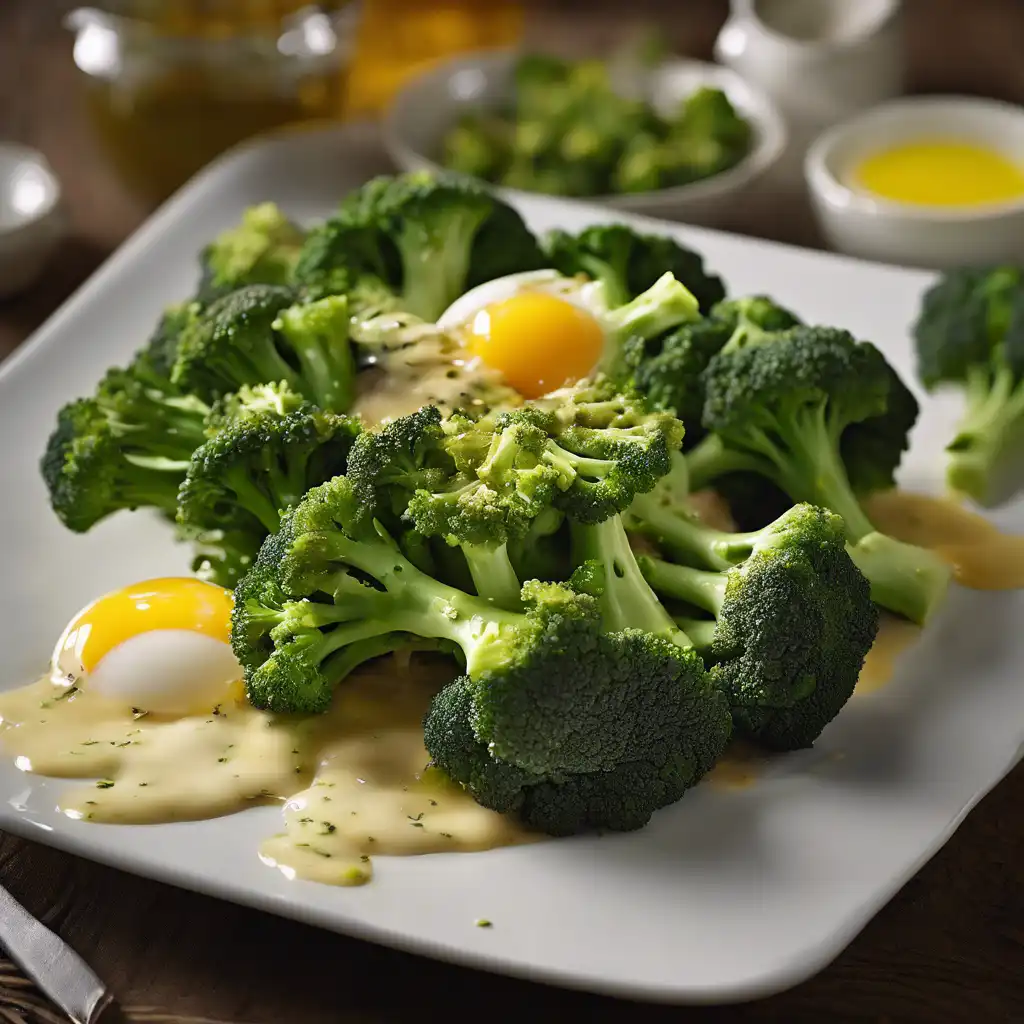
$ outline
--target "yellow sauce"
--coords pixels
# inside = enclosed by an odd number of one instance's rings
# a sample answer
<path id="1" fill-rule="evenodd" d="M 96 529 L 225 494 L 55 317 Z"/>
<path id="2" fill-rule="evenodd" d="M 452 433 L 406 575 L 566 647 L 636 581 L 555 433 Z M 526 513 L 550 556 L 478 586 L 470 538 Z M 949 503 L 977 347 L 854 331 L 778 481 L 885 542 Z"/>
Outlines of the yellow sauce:
<path id="1" fill-rule="evenodd" d="M 533 840 L 509 818 L 481 807 L 460 788 L 425 771 L 429 758 L 423 746 L 421 722 L 432 695 L 451 675 L 451 664 L 418 660 L 401 670 L 393 659 L 381 659 L 347 680 L 327 715 L 308 718 L 271 716 L 240 701 L 205 715 L 179 718 L 139 717 L 86 691 L 70 691 L 48 679 L 0 696 L 0 738 L 20 769 L 44 775 L 95 780 L 63 792 L 58 809 L 72 818 L 97 822 L 139 823 L 206 818 L 228 814 L 267 800 L 284 801 L 285 832 L 268 840 L 260 855 L 290 875 L 343 885 L 362 884 L 372 877 L 370 854 L 410 855 L 442 851 L 479 850 Z"/>
<path id="2" fill-rule="evenodd" d="M 876 692 L 884 687 L 892 678 L 898 658 L 904 651 L 917 641 L 920 636 L 921 628 L 914 624 L 887 614 L 883 614 L 875 640 L 867 655 L 855 688 L 855 696 Z"/>
<path id="3" fill-rule="evenodd" d="M 1024 196 L 1024 169 L 1006 155 L 970 142 L 951 140 L 916 140 L 886 149 L 869 156 L 855 168 L 852 176 L 855 185 L 885 199 L 917 205 L 942 206 L 968 206 L 1004 202 Z"/>
<path id="4" fill-rule="evenodd" d="M 963 586 L 980 590 L 1006 590 L 1024 588 L 1024 536 L 1004 534 L 988 520 L 949 500 L 900 491 L 890 491 L 874 495 L 865 502 L 865 510 L 876 527 L 900 540 L 932 549 L 952 566 L 956 580 Z"/>

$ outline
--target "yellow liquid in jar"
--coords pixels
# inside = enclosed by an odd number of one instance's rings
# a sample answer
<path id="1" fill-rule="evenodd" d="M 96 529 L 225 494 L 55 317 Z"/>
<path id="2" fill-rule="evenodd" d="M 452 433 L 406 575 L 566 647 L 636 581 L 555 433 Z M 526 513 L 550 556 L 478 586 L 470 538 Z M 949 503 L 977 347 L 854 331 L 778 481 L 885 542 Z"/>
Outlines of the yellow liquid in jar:
<path id="1" fill-rule="evenodd" d="M 969 206 L 1005 202 L 1024 196 L 1024 169 L 1005 154 L 973 143 L 950 140 L 916 140 L 877 152 L 860 163 L 853 175 L 855 185 L 882 198 L 904 203 L 933 206 Z"/>

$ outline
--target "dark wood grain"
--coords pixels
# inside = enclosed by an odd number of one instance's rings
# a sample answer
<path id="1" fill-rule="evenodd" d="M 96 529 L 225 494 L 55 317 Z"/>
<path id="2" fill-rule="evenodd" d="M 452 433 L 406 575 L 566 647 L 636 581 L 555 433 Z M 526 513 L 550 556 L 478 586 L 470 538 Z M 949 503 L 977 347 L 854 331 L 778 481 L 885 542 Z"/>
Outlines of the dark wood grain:
<path id="1" fill-rule="evenodd" d="M 741 1007 L 681 1009 L 651 1007 L 564 991 L 445 965 L 324 932 L 117 872 L 10 836 L 0 835 L 0 883 L 83 953 L 128 1007 L 149 1007 L 176 1016 L 262 1024 L 332 1024 L 338 1022 L 567 1019 L 600 1022 L 720 1021 L 781 1022 L 1007 1022 L 1024 1020 L 1024 819 L 1024 768 L 1019 768 L 979 805 L 943 850 L 918 873 L 835 962 L 815 978 L 783 995 Z M 0 135 L 32 143 L 47 153 L 65 186 L 74 233 L 38 287 L 0 306 L 0 355 L 11 352 L 149 212 L 128 197 L 103 163 L 84 118 L 66 38 L 56 28 L 55 6 L 38 0 L 0 0 Z M 1024 101 L 1024 4 L 1011 0 L 918 0 L 909 4 L 912 89 L 971 92 Z M 662 17 L 680 51 L 706 57 L 726 9 L 722 0 L 691 0 L 673 5 L 634 0 L 629 5 L 585 2 L 547 4 L 530 16 L 533 36 L 561 40 L 566 51 L 594 48 L 618 36 L 629 19 Z M 781 204 L 766 221 L 748 226 L 749 232 L 805 244 L 815 239 L 804 210 Z"/>

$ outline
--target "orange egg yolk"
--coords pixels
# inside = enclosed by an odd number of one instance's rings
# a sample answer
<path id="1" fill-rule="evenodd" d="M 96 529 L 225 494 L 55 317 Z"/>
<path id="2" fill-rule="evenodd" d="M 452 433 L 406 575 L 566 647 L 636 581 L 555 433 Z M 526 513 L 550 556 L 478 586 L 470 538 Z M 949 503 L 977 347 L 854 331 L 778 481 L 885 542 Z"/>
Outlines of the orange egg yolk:
<path id="1" fill-rule="evenodd" d="M 92 671 L 107 653 L 135 635 L 157 630 L 185 630 L 197 632 L 226 643 L 230 643 L 230 623 L 233 601 L 231 592 L 213 584 L 187 578 L 161 578 L 142 582 L 101 597 L 80 612 L 68 626 L 58 647 L 58 653 L 74 654 L 86 672 Z"/>
<path id="2" fill-rule="evenodd" d="M 604 331 L 596 318 L 586 311 L 561 298 L 541 292 L 518 294 L 481 310 L 473 320 L 470 331 L 470 351 L 489 367 L 501 373 L 508 384 L 527 399 L 536 398 L 588 376 L 601 358 L 605 343 Z"/>

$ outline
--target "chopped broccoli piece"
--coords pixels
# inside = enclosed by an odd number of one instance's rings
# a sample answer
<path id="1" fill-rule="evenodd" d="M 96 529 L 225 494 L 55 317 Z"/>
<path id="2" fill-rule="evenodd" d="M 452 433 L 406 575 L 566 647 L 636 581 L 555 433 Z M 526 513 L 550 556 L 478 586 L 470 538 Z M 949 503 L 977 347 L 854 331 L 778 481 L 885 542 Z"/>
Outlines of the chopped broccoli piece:
<path id="1" fill-rule="evenodd" d="M 711 361 L 704 375 L 706 391 L 703 424 L 711 432 L 687 457 L 692 486 L 698 490 L 726 472 L 749 471 L 765 477 L 793 499 L 829 509 L 843 517 L 850 554 L 871 582 L 875 601 L 919 623 L 927 620 L 945 595 L 951 574 L 950 568 L 932 552 L 877 533 L 857 499 L 858 491 L 875 486 L 890 474 L 906 442 L 907 396 L 893 397 L 898 379 L 879 350 L 841 330 L 821 327 L 798 327 L 787 330 L 754 332 L 730 341 Z M 880 563 L 888 568 L 885 579 L 876 575 Z M 860 433 L 849 436 L 850 426 L 860 425 Z M 887 436 L 879 431 L 883 423 L 894 433 Z"/>
<path id="2" fill-rule="evenodd" d="M 800 504 L 758 533 L 732 534 L 711 530 L 677 510 L 665 544 L 706 569 L 641 554 L 637 561 L 649 585 L 663 598 L 685 602 L 713 615 L 717 621 L 713 632 L 685 618 L 678 622 L 712 661 L 711 676 L 729 698 L 735 724 L 742 733 L 774 749 L 797 749 L 810 746 L 851 697 L 864 660 L 878 629 L 878 612 L 871 600 L 869 584 L 846 552 L 842 520 L 835 513 Z M 646 502 L 641 499 L 635 515 L 642 525 Z"/>
<path id="3" fill-rule="evenodd" d="M 309 303 L 295 304 L 293 292 L 286 287 L 250 284 L 216 301 L 182 334 L 171 378 L 175 384 L 211 402 L 246 385 L 283 381 L 294 391 L 333 412 L 346 412 L 354 396 L 355 367 L 348 336 L 348 313 L 346 300 L 338 295 Z"/>
<path id="4" fill-rule="evenodd" d="M 661 741 L 609 770 L 578 773 L 540 774 L 528 771 L 493 756 L 477 738 L 472 725 L 475 709 L 475 687 L 464 675 L 443 688 L 434 699 L 424 722 L 424 740 L 433 764 L 463 786 L 482 805 L 502 813 L 513 814 L 527 827 L 559 837 L 590 830 L 632 831 L 646 826 L 655 811 L 676 802 L 711 768 L 724 748 L 730 732 L 725 703 L 700 680 L 703 673 L 691 655 L 682 654 L 687 672 L 682 678 L 677 699 L 668 707 L 675 720 L 667 722 Z"/>
<path id="5" fill-rule="evenodd" d="M 1002 504 L 1021 489 L 1024 479 L 1019 453 L 1024 435 L 1024 267 L 1004 266 L 987 268 L 963 268 L 948 272 L 926 292 L 914 330 L 920 379 L 930 392 L 944 385 L 962 389 L 966 410 L 948 447 L 947 483 L 952 490 L 966 495 L 985 508 Z"/>
<path id="6" fill-rule="evenodd" d="M 202 250 L 200 257 L 202 272 L 197 300 L 204 305 L 242 286 L 252 284 L 284 285 L 288 283 L 304 239 L 304 232 L 289 220 L 275 204 L 268 202 L 251 207 L 244 212 L 240 223 L 224 232 Z"/>
<path id="7" fill-rule="evenodd" d="M 178 487 L 183 479 L 193 450 L 206 439 L 206 419 L 210 408 L 198 398 L 181 393 L 164 380 L 154 366 L 148 350 L 143 350 L 126 369 L 111 369 L 91 397 L 70 402 L 59 413 L 56 427 L 50 437 L 40 467 L 54 511 L 68 529 L 82 533 L 118 510 L 152 507 L 173 516 Z"/>
<path id="8" fill-rule="evenodd" d="M 712 358 L 734 337 L 744 337 L 753 331 L 786 329 L 800 324 L 796 316 L 763 295 L 719 301 L 706 317 L 683 325 L 647 346 L 635 370 L 634 382 L 653 407 L 674 412 L 687 426 L 686 445 L 692 448 L 704 435 L 701 422 L 705 394 L 702 375 Z"/>
<path id="9" fill-rule="evenodd" d="M 400 176 L 375 178 L 349 197 L 335 215 L 311 233 L 296 267 L 295 280 L 311 294 L 350 293 L 353 311 L 399 309 L 433 322 L 460 294 L 485 281 L 542 266 L 540 249 L 518 213 L 485 190 L 461 178 L 435 177 L 423 171 Z"/>
<path id="10" fill-rule="evenodd" d="M 604 283 L 605 295 L 610 306 L 623 305 L 647 290 L 666 273 L 671 273 L 697 300 L 701 312 L 706 313 L 726 295 L 721 278 L 706 271 L 702 257 L 668 236 L 643 236 L 622 223 L 589 227 L 576 236 L 560 230 L 550 232 L 542 241 L 550 265 L 566 276 L 582 274 Z"/>
<path id="11" fill-rule="evenodd" d="M 345 471 L 348 455 L 360 428 L 357 420 L 316 408 L 282 384 L 243 388 L 220 412 L 217 431 L 194 451 L 178 495 L 177 520 L 190 536 L 234 538 L 236 545 L 244 539 L 245 545 L 234 552 L 232 561 L 243 564 L 254 559 L 265 537 L 279 528 L 281 512 L 296 504 L 306 491 Z"/>

